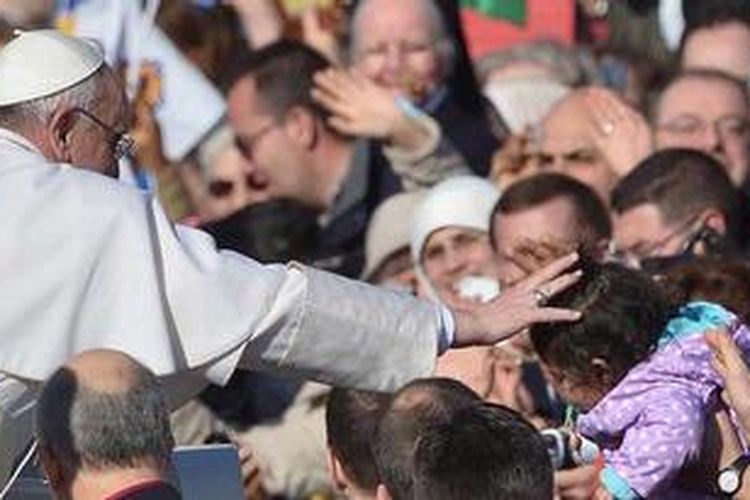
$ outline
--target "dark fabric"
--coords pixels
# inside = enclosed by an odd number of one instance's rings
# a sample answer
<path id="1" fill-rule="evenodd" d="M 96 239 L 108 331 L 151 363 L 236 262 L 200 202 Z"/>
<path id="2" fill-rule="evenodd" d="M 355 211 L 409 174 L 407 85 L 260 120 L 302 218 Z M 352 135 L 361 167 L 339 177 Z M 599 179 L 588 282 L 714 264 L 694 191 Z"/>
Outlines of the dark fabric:
<path id="1" fill-rule="evenodd" d="M 248 206 L 224 219 L 204 225 L 202 229 L 212 235 L 220 248 L 233 250 L 255 259 L 263 263 L 278 262 L 293 260 L 309 263 L 315 254 L 315 243 L 318 231 L 317 216 L 313 211 L 293 202 L 287 201 L 274 201 L 261 204 Z"/>
<path id="2" fill-rule="evenodd" d="M 107 500 L 181 500 L 182 497 L 180 493 L 175 487 L 168 483 L 160 481 L 153 481 L 129 487 L 111 496 L 107 497 Z"/>
<path id="3" fill-rule="evenodd" d="M 493 133 L 487 111 L 489 103 L 480 109 L 472 109 L 462 105 L 456 98 L 449 94 L 441 104 L 430 114 L 439 124 L 444 135 L 458 151 L 462 155 L 470 169 L 480 176 L 486 176 L 489 172 L 493 154 L 500 146 L 500 142 Z"/>

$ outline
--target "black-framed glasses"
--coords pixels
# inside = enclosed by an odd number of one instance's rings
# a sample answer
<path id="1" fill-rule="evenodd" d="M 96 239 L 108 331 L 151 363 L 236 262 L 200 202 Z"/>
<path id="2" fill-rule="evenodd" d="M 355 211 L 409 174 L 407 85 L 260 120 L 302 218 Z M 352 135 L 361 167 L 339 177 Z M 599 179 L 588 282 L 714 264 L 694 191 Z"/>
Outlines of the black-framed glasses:
<path id="1" fill-rule="evenodd" d="M 82 108 L 74 108 L 73 111 L 79 113 L 106 131 L 110 136 L 110 144 L 113 154 L 115 160 L 119 160 L 124 157 L 132 154 L 134 147 L 134 140 L 126 131 L 118 130 L 104 122 L 93 114 Z"/>

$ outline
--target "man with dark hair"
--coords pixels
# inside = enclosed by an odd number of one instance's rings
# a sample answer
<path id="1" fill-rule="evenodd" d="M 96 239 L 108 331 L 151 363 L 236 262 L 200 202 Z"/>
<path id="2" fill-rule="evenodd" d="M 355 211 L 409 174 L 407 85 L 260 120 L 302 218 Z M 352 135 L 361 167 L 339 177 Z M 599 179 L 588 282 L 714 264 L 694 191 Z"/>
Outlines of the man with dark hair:
<path id="1" fill-rule="evenodd" d="M 715 69 L 688 69 L 675 74 L 664 86 L 651 111 L 651 120 L 654 131 L 654 141 L 657 151 L 672 148 L 686 148 L 702 151 L 713 156 L 721 163 L 736 186 L 746 188 L 750 163 L 750 127 L 748 123 L 748 91 L 745 82 Z"/>
<path id="2" fill-rule="evenodd" d="M 239 150 L 246 161 L 251 161 L 271 198 L 291 200 L 315 211 L 319 216 L 318 255 L 312 264 L 352 277 L 359 276 L 363 262 L 363 244 L 367 221 L 377 205 L 388 193 L 369 181 L 372 174 L 368 142 L 342 134 L 331 123 L 341 122 L 341 118 L 329 119 L 329 113 L 312 98 L 316 74 L 322 75 L 331 65 L 323 56 L 305 44 L 292 41 L 280 41 L 258 50 L 237 64 L 234 70 L 235 78 L 229 94 L 229 114 Z M 394 124 L 388 124 L 382 141 L 394 145 L 402 162 L 409 163 L 425 156 L 422 151 L 412 151 L 422 139 L 422 123 L 403 114 Z M 328 96 L 327 92 L 318 88 L 319 95 Z"/>
<path id="3" fill-rule="evenodd" d="M 744 81 L 750 76 L 750 5 L 744 0 L 704 0 L 699 2 L 682 2 L 685 6 L 686 28 L 682 36 L 679 52 L 679 59 L 683 68 L 711 68 L 722 71 Z"/>
<path id="4" fill-rule="evenodd" d="M 380 480 L 378 491 L 378 500 L 405 500 L 413 498 L 413 472 L 414 453 L 418 442 L 431 426 L 449 421 L 454 413 L 463 408 L 482 404 L 481 398 L 474 392 L 459 382 L 451 379 L 438 378 L 416 380 L 406 385 L 395 394 L 379 423 L 374 448 L 376 465 Z"/>
<path id="5" fill-rule="evenodd" d="M 541 174 L 517 182 L 505 191 L 495 206 L 491 219 L 491 242 L 496 254 L 501 282 L 506 285 L 512 284 L 525 276 L 526 272 L 518 266 L 515 260 L 517 251 L 527 250 L 529 246 L 548 245 L 561 252 L 581 247 L 591 255 L 602 255 L 611 236 L 611 223 L 608 211 L 596 193 L 583 183 L 562 174 Z"/>
<path id="6" fill-rule="evenodd" d="M 553 495 L 553 471 L 545 445 L 539 433 L 520 414 L 506 407 L 489 403 L 483 403 L 459 409 L 446 421 L 428 429 L 417 442 L 414 457 L 414 500 L 457 500 L 461 499 L 484 500 L 504 499 L 525 500 L 549 500 Z"/>
<path id="7" fill-rule="evenodd" d="M 373 442 L 378 422 L 390 399 L 389 394 L 340 388 L 334 388 L 329 395 L 326 410 L 326 421 L 329 467 L 334 483 L 344 495 L 351 499 L 374 499 L 379 482 L 373 454 Z"/>
<path id="8" fill-rule="evenodd" d="M 114 351 L 101 350 L 85 352 L 75 357 L 51 376 L 45 384 L 39 399 L 36 421 L 39 455 L 55 496 L 61 499 L 82 500 L 107 498 L 112 499 L 179 499 L 181 494 L 166 480 L 174 443 L 169 424 L 167 405 L 159 383 L 155 375 L 127 355 Z"/>
<path id="9" fill-rule="evenodd" d="M 724 251 L 736 246 L 741 242 L 740 223 L 740 195 L 717 161 L 704 153 L 683 149 L 673 149 L 656 153 L 645 160 L 632 172 L 620 182 L 613 192 L 611 205 L 614 212 L 614 237 L 617 249 L 626 262 L 636 265 L 646 259 L 670 257 L 694 254 L 705 254 Z"/>

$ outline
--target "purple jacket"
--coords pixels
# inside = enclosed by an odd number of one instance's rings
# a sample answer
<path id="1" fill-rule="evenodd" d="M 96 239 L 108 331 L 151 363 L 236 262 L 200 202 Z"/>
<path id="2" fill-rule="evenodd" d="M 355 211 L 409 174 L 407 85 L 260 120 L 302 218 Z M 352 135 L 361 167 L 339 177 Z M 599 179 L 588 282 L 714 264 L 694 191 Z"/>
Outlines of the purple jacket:
<path id="1" fill-rule="evenodd" d="M 669 497 L 690 498 L 685 492 L 679 491 L 673 483 L 683 468 L 696 463 L 701 452 L 705 420 L 714 408 L 723 382 L 710 363 L 710 350 L 704 339 L 705 331 L 720 326 L 729 326 L 737 343 L 746 354 L 750 352 L 750 330 L 731 313 L 717 305 L 697 301 L 681 308 L 680 314 L 669 322 L 655 352 L 628 372 L 626 376 L 588 412 L 580 417 L 577 424 L 579 432 L 593 440 L 602 448 L 606 465 L 602 473 L 603 484 L 616 498 Z"/>

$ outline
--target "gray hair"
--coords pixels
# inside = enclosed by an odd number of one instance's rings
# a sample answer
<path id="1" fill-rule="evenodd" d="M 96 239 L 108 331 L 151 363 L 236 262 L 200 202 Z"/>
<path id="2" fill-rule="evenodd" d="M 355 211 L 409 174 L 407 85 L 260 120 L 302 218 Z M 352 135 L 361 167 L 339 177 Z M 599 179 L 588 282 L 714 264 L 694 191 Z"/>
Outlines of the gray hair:
<path id="1" fill-rule="evenodd" d="M 171 432 L 166 401 L 158 379 L 147 369 L 139 365 L 134 370 L 134 383 L 123 393 L 95 391 L 80 384 L 74 373 L 68 368 L 58 369 L 45 385 L 38 402 L 36 418 L 36 432 L 40 443 L 71 476 L 79 469 L 100 470 L 115 468 L 129 468 L 148 463 L 164 468 L 168 466 L 174 442 Z"/>
<path id="2" fill-rule="evenodd" d="M 558 42 L 542 40 L 512 45 L 505 49 L 492 52 L 480 58 L 476 65 L 477 74 L 481 82 L 485 83 L 493 71 L 518 63 L 532 63 L 548 68 L 551 74 L 559 81 L 569 87 L 578 87 L 590 83 L 594 78 L 593 73 L 595 69 L 586 68 L 585 60 L 577 53 Z"/>
<path id="3" fill-rule="evenodd" d="M 104 79 L 109 77 L 111 72 L 105 64 L 86 79 L 70 87 L 51 95 L 12 105 L 0 107 L 0 126 L 14 126 L 45 123 L 57 109 L 64 105 L 81 108 L 87 111 L 93 111 L 96 102 L 100 101 Z"/>
<path id="4" fill-rule="evenodd" d="M 448 32 L 443 15 L 433 0 L 411 0 L 416 2 L 425 10 L 429 23 L 429 28 L 440 62 L 443 80 L 453 72 L 456 56 L 456 47 Z M 349 65 L 356 62 L 359 46 L 360 25 L 366 5 L 370 0 L 359 0 L 352 14 L 350 24 L 350 42 L 347 56 Z"/>

